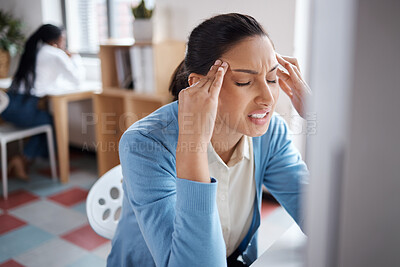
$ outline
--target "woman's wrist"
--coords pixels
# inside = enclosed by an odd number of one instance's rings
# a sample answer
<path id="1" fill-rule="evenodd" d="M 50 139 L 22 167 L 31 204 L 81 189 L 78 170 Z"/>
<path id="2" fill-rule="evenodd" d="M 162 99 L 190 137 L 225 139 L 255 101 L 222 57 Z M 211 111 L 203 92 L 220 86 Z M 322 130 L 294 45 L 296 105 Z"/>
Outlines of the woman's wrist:
<path id="1" fill-rule="evenodd" d="M 208 144 L 204 142 L 188 141 L 183 141 L 178 139 L 178 143 L 176 151 L 176 166 L 177 176 L 182 179 L 185 179 L 199 182 L 208 183 L 210 182 L 210 178 L 208 166 L 207 147 Z"/>
<path id="2" fill-rule="evenodd" d="M 180 134 L 178 138 L 177 151 L 185 153 L 205 153 L 207 152 L 207 148 L 210 141 L 207 141 L 203 138 L 199 136 L 187 135 L 182 135 Z"/>

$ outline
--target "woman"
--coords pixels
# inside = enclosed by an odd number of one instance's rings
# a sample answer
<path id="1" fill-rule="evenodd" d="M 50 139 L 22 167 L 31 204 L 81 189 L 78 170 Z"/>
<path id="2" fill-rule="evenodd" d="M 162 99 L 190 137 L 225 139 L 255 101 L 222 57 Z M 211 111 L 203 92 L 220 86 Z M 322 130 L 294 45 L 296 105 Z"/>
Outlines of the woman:
<path id="1" fill-rule="evenodd" d="M 50 24 L 45 24 L 40 27 L 28 38 L 16 72 L 13 78 L 12 84 L 7 93 L 10 101 L 8 106 L 1 115 L 3 119 L 12 123 L 20 127 L 30 127 L 48 124 L 53 124 L 52 115 L 44 108 L 40 107 L 41 101 L 46 95 L 52 91 L 60 89 L 64 79 L 76 85 L 83 79 L 84 72 L 80 63 L 80 58 L 76 56 L 72 57 L 70 53 L 66 50 L 66 39 L 64 29 Z M 24 149 L 23 155 L 18 155 L 13 157 L 8 165 L 10 174 L 24 180 L 29 179 L 25 168 L 35 157 L 47 157 L 47 146 L 45 134 L 31 137 Z"/>
<path id="2" fill-rule="evenodd" d="M 188 40 L 186 57 L 175 72 L 170 88 L 171 93 L 180 100 L 163 107 L 130 127 L 120 140 L 120 157 L 123 174 L 124 197 L 121 216 L 108 259 L 108 266 L 249 266 L 257 257 L 257 229 L 260 224 L 260 215 L 262 186 L 263 183 L 299 225 L 302 221 L 299 203 L 302 183 L 306 182 L 308 172 L 306 166 L 289 138 L 287 126 L 283 119 L 273 113 L 277 102 L 280 87 L 288 94 L 298 112 L 304 114 L 304 100 L 309 90 L 294 59 L 277 55 L 270 39 L 259 23 L 252 17 L 239 14 L 227 14 L 216 16 L 203 22 L 193 30 Z M 278 70 L 278 64 L 282 65 L 289 72 Z"/>

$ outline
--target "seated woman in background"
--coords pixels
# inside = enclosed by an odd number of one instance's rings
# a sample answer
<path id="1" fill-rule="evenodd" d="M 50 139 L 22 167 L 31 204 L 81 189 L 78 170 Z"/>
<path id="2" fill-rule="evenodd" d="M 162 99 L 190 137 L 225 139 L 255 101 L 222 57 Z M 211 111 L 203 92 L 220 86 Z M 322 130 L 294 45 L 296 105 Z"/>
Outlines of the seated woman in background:
<path id="1" fill-rule="evenodd" d="M 50 24 L 46 24 L 39 27 L 28 39 L 25 44 L 24 51 L 22 55 L 11 85 L 7 93 L 10 101 L 8 106 L 1 115 L 4 120 L 12 123 L 19 127 L 30 127 L 48 124 L 53 124 L 52 116 L 46 108 L 41 108 L 39 104 L 41 99 L 53 90 L 58 90 L 62 79 L 67 80 L 77 86 L 83 78 L 84 72 L 79 56 L 72 56 L 66 49 L 66 38 L 64 29 Z M 28 163 L 37 157 L 47 157 L 47 144 L 45 134 L 31 137 L 24 148 L 23 155 L 18 155 L 11 158 L 9 165 L 9 169 L 10 175 L 26 180 L 28 179 L 27 170 Z"/>
<path id="2" fill-rule="evenodd" d="M 302 185 L 307 183 L 308 170 L 299 153 L 290 139 L 287 124 L 274 110 L 278 99 L 280 88 L 288 95 L 299 114 L 304 117 L 304 101 L 310 91 L 301 74 L 296 59 L 278 55 L 271 40 L 260 24 L 250 16 L 235 13 L 215 16 L 203 22 L 193 30 L 189 37 L 185 59 L 175 72 L 169 89 L 178 100 L 161 108 L 133 125 L 126 131 L 120 141 L 120 159 L 122 167 L 124 195 L 121 216 L 112 244 L 112 249 L 108 259 L 108 266 L 248 266 L 257 259 L 257 230 L 259 226 L 263 184 L 301 227 L 303 222 L 300 204 Z M 279 64 L 285 68 L 280 70 Z"/>

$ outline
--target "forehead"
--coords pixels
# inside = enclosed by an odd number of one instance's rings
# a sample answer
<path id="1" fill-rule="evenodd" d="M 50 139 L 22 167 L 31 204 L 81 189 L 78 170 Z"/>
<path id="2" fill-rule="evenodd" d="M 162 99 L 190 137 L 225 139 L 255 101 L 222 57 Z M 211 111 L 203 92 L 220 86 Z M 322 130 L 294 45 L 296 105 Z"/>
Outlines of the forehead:
<path id="1" fill-rule="evenodd" d="M 243 40 L 228 50 L 221 58 L 221 60 L 225 61 L 229 64 L 231 69 L 238 68 L 245 68 L 252 69 L 258 71 L 264 69 L 269 69 L 277 64 L 277 62 L 272 44 L 268 37 L 264 36 L 260 37 L 258 36 L 256 37 L 250 37 Z"/>

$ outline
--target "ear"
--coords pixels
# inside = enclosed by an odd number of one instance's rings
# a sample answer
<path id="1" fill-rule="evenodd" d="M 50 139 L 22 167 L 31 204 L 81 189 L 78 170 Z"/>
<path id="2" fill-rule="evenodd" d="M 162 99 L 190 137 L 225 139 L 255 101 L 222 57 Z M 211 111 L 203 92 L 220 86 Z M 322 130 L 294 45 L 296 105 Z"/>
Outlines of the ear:
<path id="1" fill-rule="evenodd" d="M 201 81 L 199 80 L 203 78 L 206 76 L 194 73 L 191 73 L 188 78 L 189 87 L 190 86 L 191 86 L 199 81 Z"/>

